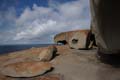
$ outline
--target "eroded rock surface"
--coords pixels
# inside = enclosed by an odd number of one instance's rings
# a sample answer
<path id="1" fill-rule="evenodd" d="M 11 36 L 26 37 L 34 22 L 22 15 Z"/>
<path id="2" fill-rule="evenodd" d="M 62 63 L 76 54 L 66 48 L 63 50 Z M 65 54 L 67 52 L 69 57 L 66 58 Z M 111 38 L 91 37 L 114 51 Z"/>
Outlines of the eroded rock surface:
<path id="1" fill-rule="evenodd" d="M 110 65 L 102 63 L 98 60 L 96 56 L 97 56 L 96 53 L 97 55 L 97 50 L 93 49 L 94 50 L 81 50 L 71 49 L 66 45 L 62 46 L 55 46 L 59 49 L 58 50 L 57 54 L 59 54 L 59 56 L 57 56 L 53 59 L 50 62 L 54 68 L 52 71 L 44 75 L 33 77 L 27 78 L 16 78 L 4 76 L 1 72 L 0 75 L 0 80 L 39 80 L 43 79 L 43 80 L 48 78 L 48 80 L 53 80 L 57 78 L 52 78 L 52 79 L 48 76 L 46 77 L 45 75 L 54 74 L 58 74 L 63 75 L 63 78 L 61 79 L 59 77 L 58 80 L 63 80 L 63 79 L 66 80 L 119 80 L 120 78 L 120 68 L 116 68 Z M 2 60 L 3 62 L 3 58 L 6 59 L 5 57 L 1 58 L 0 56 L 1 60 L 0 58 L 0 65 Z M 1 68 L 0 73 L 2 70 Z M 36 50 L 35 48 L 34 50 Z"/>
<path id="2" fill-rule="evenodd" d="M 19 51 L 11 53 L 9 53 L 5 55 L 0 56 L 0 61 L 1 59 L 0 63 L 1 65 L 0 66 L 6 65 L 12 63 L 20 62 L 33 61 L 47 61 L 51 60 L 54 56 L 55 53 L 56 55 L 57 49 L 55 46 L 49 46 L 47 47 L 37 48 L 33 48 L 26 50 Z"/>
<path id="3" fill-rule="evenodd" d="M 75 30 L 77 31 L 72 31 L 64 32 L 57 34 L 54 38 L 54 42 L 56 43 L 60 43 L 58 42 L 62 43 L 62 40 L 64 44 L 65 41 L 68 43 L 72 36 L 76 33 L 81 32 L 79 33 L 83 32 L 86 33 L 87 36 L 87 33 L 91 30 Z"/>
<path id="4" fill-rule="evenodd" d="M 74 34 L 71 38 L 68 43 L 70 44 L 68 45 L 72 48 L 78 49 L 82 48 L 83 49 L 87 48 L 86 44 L 87 42 L 87 35 L 89 32 L 87 34 L 83 32 L 78 32 L 74 33 Z"/>
<path id="5" fill-rule="evenodd" d="M 11 53 L 10 53 L 3 55 L 0 56 L 0 71 L 1 71 L 3 75 L 15 77 L 31 77 L 35 76 L 40 75 L 51 69 L 52 65 L 48 62 L 52 59 L 53 59 L 53 58 L 57 51 L 57 48 L 55 46 L 51 45 L 51 46 L 39 48 L 33 48 L 26 50 L 19 51 Z"/>
<path id="6" fill-rule="evenodd" d="M 41 61 L 50 61 L 54 56 L 57 51 L 57 48 L 54 46 L 49 46 L 48 48 L 42 51 L 41 52 L 39 55 L 40 62 Z"/>
<path id="7" fill-rule="evenodd" d="M 10 64 L 3 66 L 2 70 L 1 68 L 1 73 L 4 75 L 14 77 L 32 77 L 40 75 L 44 73 L 52 68 L 52 65 L 50 63 L 46 62 L 37 62 L 34 61 L 30 62 L 19 62 L 11 64 Z"/>
<path id="8" fill-rule="evenodd" d="M 89 49 L 93 47 L 94 45 L 96 47 L 97 46 L 95 41 L 94 34 L 89 30 L 77 30 L 75 31 L 62 32 L 62 33 L 56 35 L 54 38 L 54 42 L 57 43 L 67 44 L 71 47 L 69 48 L 80 49 Z"/>
<path id="9" fill-rule="evenodd" d="M 38 76 L 26 78 L 18 78 L 5 76 L 0 75 L 0 80 L 63 80 L 63 76 L 59 74 L 45 74 L 47 75 Z"/>

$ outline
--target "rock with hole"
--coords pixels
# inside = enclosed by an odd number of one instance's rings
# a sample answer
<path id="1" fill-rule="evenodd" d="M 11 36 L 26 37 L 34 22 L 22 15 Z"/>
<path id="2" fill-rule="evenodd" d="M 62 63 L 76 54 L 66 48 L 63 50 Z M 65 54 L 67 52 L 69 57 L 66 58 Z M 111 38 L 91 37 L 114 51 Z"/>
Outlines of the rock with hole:
<path id="1" fill-rule="evenodd" d="M 68 43 L 70 47 L 70 48 L 79 49 L 88 49 L 88 45 L 89 47 L 88 40 L 89 42 L 90 44 L 90 41 L 88 39 L 89 31 L 90 30 L 86 31 L 82 31 L 81 29 L 81 31 L 74 33 L 74 34 L 71 38 L 71 40 L 70 38 Z"/>

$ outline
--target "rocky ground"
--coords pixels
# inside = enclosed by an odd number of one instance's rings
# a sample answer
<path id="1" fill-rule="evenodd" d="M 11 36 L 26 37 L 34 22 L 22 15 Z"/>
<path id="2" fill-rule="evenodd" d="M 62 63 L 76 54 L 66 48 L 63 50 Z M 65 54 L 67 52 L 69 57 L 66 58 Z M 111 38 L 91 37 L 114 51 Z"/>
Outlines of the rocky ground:
<path id="1" fill-rule="evenodd" d="M 20 51 L 18 52 L 14 52 L 14 55 L 13 53 L 12 57 L 9 55 L 1 55 L 0 60 L 0 76 L 0 80 L 120 80 L 120 69 L 118 68 L 113 67 L 109 65 L 101 63 L 96 57 L 96 49 L 88 50 L 79 50 L 71 49 L 67 46 L 56 46 L 57 48 L 57 52 L 55 56 L 50 60 L 49 61 L 53 68 L 49 71 L 48 72 L 41 75 L 39 75 L 32 77 L 25 78 L 21 77 L 22 78 L 18 77 L 17 78 L 5 76 L 5 75 L 1 73 L 3 70 L 4 65 L 9 64 L 13 62 L 30 61 L 40 61 L 37 59 L 35 59 L 41 51 L 42 50 L 46 49 L 44 48 L 34 48 L 27 50 Z M 36 53 L 35 55 L 32 53 Z M 30 67 L 29 65 L 28 67 Z M 8 57 L 9 56 L 11 57 Z"/>

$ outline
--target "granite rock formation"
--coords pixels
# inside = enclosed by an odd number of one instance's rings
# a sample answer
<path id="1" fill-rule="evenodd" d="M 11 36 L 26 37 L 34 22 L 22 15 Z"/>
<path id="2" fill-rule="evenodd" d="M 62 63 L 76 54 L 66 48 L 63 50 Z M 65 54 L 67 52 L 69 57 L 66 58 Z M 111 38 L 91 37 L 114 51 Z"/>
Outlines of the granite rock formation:
<path id="1" fill-rule="evenodd" d="M 94 47 L 92 46 L 96 46 L 95 37 L 94 39 L 94 34 L 89 30 L 77 30 L 75 31 L 62 32 L 62 33 L 56 35 L 54 38 L 54 42 L 57 43 L 61 43 L 65 45 L 66 44 L 68 44 L 70 48 L 81 49 L 88 49 Z"/>
<path id="2" fill-rule="evenodd" d="M 34 61 L 30 62 L 19 62 L 11 64 L 10 64 L 3 66 L 1 73 L 4 75 L 14 77 L 31 77 L 40 75 L 44 73 L 52 68 L 52 65 L 50 63 L 46 62 L 41 62 Z"/>
<path id="3" fill-rule="evenodd" d="M 18 59 L 20 61 L 39 61 L 43 60 L 50 61 L 48 60 L 52 59 L 53 55 L 57 52 L 57 48 L 56 47 L 51 45 L 51 46 L 39 48 L 33 48 L 26 50 L 19 51 L 11 53 L 10 52 L 7 56 L 9 59 L 9 61 L 14 59 Z"/>
<path id="4" fill-rule="evenodd" d="M 43 74 L 45 72 L 51 69 L 52 65 L 48 62 L 52 59 L 53 59 L 53 58 L 57 51 L 57 48 L 55 46 L 51 45 L 51 46 L 39 48 L 33 48 L 26 50 L 19 51 L 15 52 L 0 56 L 0 69 L 3 75 L 14 77 L 31 77 Z"/>
<path id="5" fill-rule="evenodd" d="M 56 52 L 57 52 L 57 48 L 54 46 L 50 46 L 46 49 L 41 51 L 41 54 L 40 52 L 39 57 L 40 61 L 50 61 L 53 57 Z"/>
<path id="6" fill-rule="evenodd" d="M 69 48 L 81 49 L 85 48 L 89 48 L 93 46 L 95 42 L 94 36 L 91 32 L 90 30 L 76 30 L 78 31 L 74 31 L 64 32 L 59 34 L 55 36 L 54 41 L 57 43 L 62 42 L 60 43 L 67 44 L 69 45 L 56 46 L 58 45 L 45 47 L 38 48 L 34 48 L 34 47 L 30 49 L 14 52 L 10 53 L 6 55 L 0 56 L 0 74 L 4 75 L 3 76 L 3 78 L 8 76 L 13 77 L 16 79 L 23 77 L 27 77 L 26 79 L 32 78 L 40 75 L 43 76 L 42 74 L 43 74 L 47 71 L 49 71 L 52 67 L 53 66 L 55 68 L 51 73 L 53 72 L 53 74 L 56 68 L 57 70 L 57 64 L 61 61 L 56 61 L 56 59 L 60 56 L 70 55 L 70 52 L 72 52 L 72 49 Z M 66 59 L 65 57 L 63 60 Z M 58 54 L 59 56 L 56 55 Z M 56 63 L 56 65 L 54 64 Z M 42 79 L 44 80 L 44 78 Z M 55 63 L 54 62 L 55 60 Z"/>
<path id="7" fill-rule="evenodd" d="M 83 48 L 81 49 L 86 48 L 87 48 L 86 45 L 87 41 L 86 43 L 87 39 L 87 36 L 89 32 L 88 33 L 82 32 L 78 32 L 74 33 L 74 34 L 69 41 L 70 42 L 68 42 L 70 47 L 73 48 L 78 49 Z"/>

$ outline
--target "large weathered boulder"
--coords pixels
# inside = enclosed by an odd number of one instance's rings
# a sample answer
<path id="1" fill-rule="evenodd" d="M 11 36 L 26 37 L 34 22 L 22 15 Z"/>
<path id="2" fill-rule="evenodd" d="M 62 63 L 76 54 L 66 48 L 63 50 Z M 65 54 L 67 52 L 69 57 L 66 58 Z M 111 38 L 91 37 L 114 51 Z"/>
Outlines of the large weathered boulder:
<path id="1" fill-rule="evenodd" d="M 41 51 L 38 57 L 39 57 L 40 61 L 49 61 L 53 58 L 55 53 L 57 52 L 57 48 L 54 46 L 50 46 L 46 49 Z"/>
<path id="2" fill-rule="evenodd" d="M 63 44 L 67 43 L 68 44 L 70 48 L 81 49 L 85 49 L 92 48 L 94 44 L 94 46 L 96 46 L 95 37 L 94 39 L 94 34 L 91 34 L 93 33 L 89 30 L 78 30 L 74 31 L 71 31 L 65 32 L 58 34 L 54 37 L 54 42 L 57 43 L 63 43 Z"/>
<path id="3" fill-rule="evenodd" d="M 54 37 L 54 42 L 57 43 L 68 44 L 70 38 L 77 32 L 81 32 L 81 30 L 76 30 L 74 31 L 62 32 L 58 34 Z M 89 31 L 88 29 L 87 31 Z"/>
<path id="4" fill-rule="evenodd" d="M 71 38 L 69 41 L 69 46 L 72 48 L 79 49 L 82 48 L 80 49 L 86 48 L 86 44 L 87 38 L 88 33 L 82 32 L 76 32 Z"/>
<path id="5" fill-rule="evenodd" d="M 78 49 L 89 49 L 97 46 L 96 43 L 94 34 L 90 31 L 86 31 L 82 30 L 84 31 L 81 30 L 81 32 L 76 32 L 71 38 L 68 43 L 71 48 Z"/>
<path id="6" fill-rule="evenodd" d="M 11 64 L 10 64 L 3 66 L 2 70 L 1 68 L 1 73 L 4 75 L 14 77 L 30 77 L 37 76 L 43 74 L 47 71 L 51 69 L 52 67 L 52 65 L 51 64 L 47 62 L 42 62 L 33 61 L 29 62 L 19 62 Z"/>

